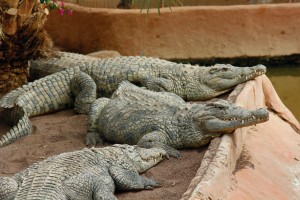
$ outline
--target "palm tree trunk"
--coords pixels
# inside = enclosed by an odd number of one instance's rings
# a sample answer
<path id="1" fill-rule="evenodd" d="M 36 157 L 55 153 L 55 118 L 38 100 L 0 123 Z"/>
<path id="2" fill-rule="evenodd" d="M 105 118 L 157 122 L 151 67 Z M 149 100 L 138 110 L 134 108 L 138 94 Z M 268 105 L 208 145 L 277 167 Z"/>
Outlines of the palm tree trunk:
<path id="1" fill-rule="evenodd" d="M 45 20 L 46 22 L 47 13 L 44 7 L 36 0 L 0 0 L 0 12 L 1 16 L 0 21 L 0 94 L 6 93 L 26 83 L 29 75 L 28 60 L 43 56 L 48 56 L 52 49 L 52 41 L 48 36 L 43 27 Z"/>

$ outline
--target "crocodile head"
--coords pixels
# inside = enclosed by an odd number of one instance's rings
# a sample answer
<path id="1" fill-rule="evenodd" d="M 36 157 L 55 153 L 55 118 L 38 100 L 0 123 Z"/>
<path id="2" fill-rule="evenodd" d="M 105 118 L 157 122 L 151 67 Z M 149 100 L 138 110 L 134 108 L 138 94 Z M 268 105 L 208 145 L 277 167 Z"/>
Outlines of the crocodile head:
<path id="1" fill-rule="evenodd" d="M 196 73 L 190 74 L 188 72 L 190 70 L 185 70 L 187 71 L 189 78 L 187 78 L 186 91 L 186 96 L 185 94 L 187 100 L 205 100 L 213 98 L 230 90 L 234 87 L 239 84 L 255 78 L 256 77 L 266 73 L 266 67 L 262 65 L 258 65 L 251 67 L 235 67 L 231 65 L 224 65 L 218 64 L 211 67 L 199 67 Z"/>
<path id="2" fill-rule="evenodd" d="M 142 148 L 136 145 L 131 145 L 123 144 L 121 145 L 119 144 L 112 145 L 116 147 L 122 148 L 124 153 L 125 153 L 128 158 L 128 162 L 130 162 L 136 169 L 139 173 L 142 173 L 149 169 L 157 164 L 165 158 L 169 157 L 168 156 L 165 150 L 161 148 L 153 148 L 145 149 L 147 148 Z"/>
<path id="3" fill-rule="evenodd" d="M 217 134 L 229 133 L 238 128 L 249 126 L 267 121 L 269 118 L 269 114 L 268 109 L 262 108 L 255 110 L 248 110 L 241 107 L 235 105 L 227 101 L 223 100 L 218 100 L 218 101 L 211 103 L 206 104 L 204 107 L 193 116 L 193 122 L 200 128 L 203 133 L 212 135 Z"/>

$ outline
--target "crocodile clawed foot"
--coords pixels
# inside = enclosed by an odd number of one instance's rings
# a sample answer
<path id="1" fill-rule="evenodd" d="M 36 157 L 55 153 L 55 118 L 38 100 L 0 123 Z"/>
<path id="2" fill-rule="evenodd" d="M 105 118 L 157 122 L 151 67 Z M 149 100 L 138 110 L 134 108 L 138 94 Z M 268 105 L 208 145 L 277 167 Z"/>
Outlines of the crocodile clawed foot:
<path id="1" fill-rule="evenodd" d="M 166 150 L 168 155 L 177 159 L 178 159 L 182 156 L 181 155 L 179 151 L 174 149 L 175 150 L 169 151 L 171 150 Z"/>
<path id="2" fill-rule="evenodd" d="M 176 158 L 176 159 L 180 158 L 181 155 L 180 152 L 172 147 L 165 145 L 161 146 L 161 148 L 163 148 L 167 153 L 168 158 L 167 156 L 166 158 L 168 159 L 169 156 L 172 157 Z"/>
<path id="3" fill-rule="evenodd" d="M 147 179 L 147 183 L 144 188 L 145 189 L 149 189 L 147 190 L 153 189 L 157 187 L 162 187 L 162 183 L 161 185 L 159 182 L 152 179 Z"/>
<path id="4" fill-rule="evenodd" d="M 104 145 L 102 144 L 104 143 L 99 133 L 95 132 L 88 132 L 85 138 L 86 144 L 88 146 L 94 146 L 98 144 L 100 145 Z"/>
<path id="5" fill-rule="evenodd" d="M 170 157 L 169 154 L 165 154 L 164 156 L 163 154 L 163 158 L 169 160 Z"/>

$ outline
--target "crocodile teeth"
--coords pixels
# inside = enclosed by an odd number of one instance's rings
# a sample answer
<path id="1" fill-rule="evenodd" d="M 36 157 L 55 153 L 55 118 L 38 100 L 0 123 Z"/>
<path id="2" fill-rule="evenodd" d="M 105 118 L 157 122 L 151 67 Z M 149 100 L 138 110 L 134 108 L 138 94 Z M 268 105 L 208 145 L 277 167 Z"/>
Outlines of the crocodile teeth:
<path id="1" fill-rule="evenodd" d="M 242 120 L 242 124 L 244 124 L 244 122 L 246 121 Z"/>

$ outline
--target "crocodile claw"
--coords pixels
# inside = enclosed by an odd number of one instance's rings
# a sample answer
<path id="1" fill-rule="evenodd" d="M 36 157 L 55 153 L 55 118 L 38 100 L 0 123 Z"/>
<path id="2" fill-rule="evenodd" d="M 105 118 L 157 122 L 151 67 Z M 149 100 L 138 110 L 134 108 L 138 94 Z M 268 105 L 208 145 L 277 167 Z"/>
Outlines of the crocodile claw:
<path id="1" fill-rule="evenodd" d="M 88 146 L 90 145 L 95 146 L 97 144 L 103 145 L 103 141 L 99 133 L 95 132 L 88 132 L 85 138 L 86 144 Z"/>
<path id="2" fill-rule="evenodd" d="M 146 184 L 144 189 L 153 189 L 157 187 L 161 187 L 163 185 L 159 183 L 159 182 L 152 179 L 148 179 L 148 181 L 147 186 Z"/>
<path id="3" fill-rule="evenodd" d="M 162 148 L 167 152 L 168 157 L 165 157 L 168 159 L 169 156 L 176 158 L 176 159 L 180 158 L 181 155 L 180 152 L 172 147 L 165 145 L 164 144 Z"/>

